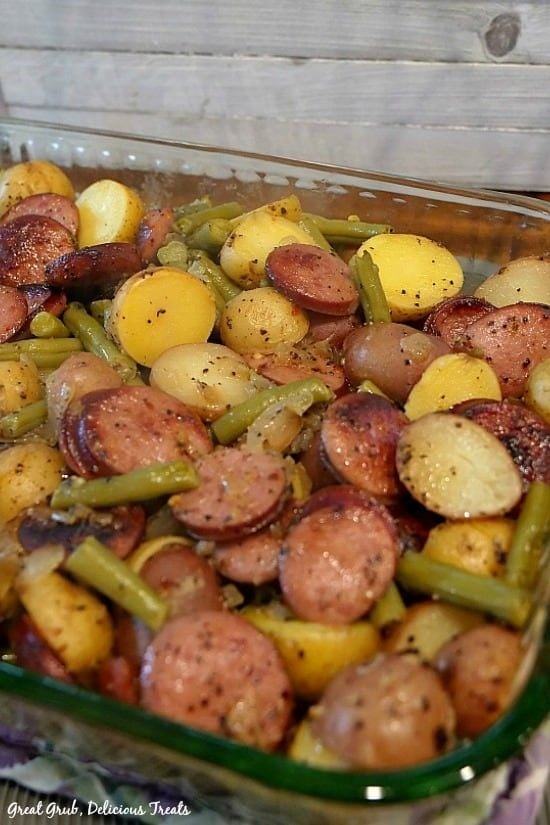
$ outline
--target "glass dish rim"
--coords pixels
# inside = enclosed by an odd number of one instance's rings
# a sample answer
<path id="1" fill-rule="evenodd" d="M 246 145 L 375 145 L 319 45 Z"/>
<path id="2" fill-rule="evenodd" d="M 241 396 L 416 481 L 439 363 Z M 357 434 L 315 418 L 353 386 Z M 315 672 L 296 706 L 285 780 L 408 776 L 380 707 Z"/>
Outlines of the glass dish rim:
<path id="1" fill-rule="evenodd" d="M 34 704 L 54 709 L 99 728 L 108 727 L 123 735 L 221 767 L 272 788 L 343 803 L 395 803 L 422 799 L 454 789 L 479 776 L 517 753 L 529 735 L 547 714 L 545 700 L 550 690 L 550 676 L 536 666 L 524 689 L 504 716 L 480 737 L 430 762 L 395 771 L 348 772 L 315 768 L 278 754 L 268 754 L 239 743 L 179 724 L 86 690 L 35 674 L 8 663 L 0 662 L 0 690 Z M 550 220 L 550 203 L 527 196 L 457 187 L 423 180 L 283 157 L 174 140 L 16 118 L 0 117 L 0 138 L 2 127 L 12 127 L 134 142 L 173 149 L 188 150 L 281 164 L 324 172 L 328 175 L 341 174 L 396 186 L 405 186 L 434 193 L 438 192 L 475 199 L 479 202 L 491 201 L 536 211 L 542 220 Z M 539 665 L 545 655 L 542 643 L 536 659 Z"/>

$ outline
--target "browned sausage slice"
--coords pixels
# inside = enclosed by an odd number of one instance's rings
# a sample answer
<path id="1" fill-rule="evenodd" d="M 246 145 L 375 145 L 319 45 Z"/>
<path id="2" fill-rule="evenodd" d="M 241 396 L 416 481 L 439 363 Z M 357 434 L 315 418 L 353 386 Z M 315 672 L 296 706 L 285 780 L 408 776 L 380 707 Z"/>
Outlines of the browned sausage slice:
<path id="1" fill-rule="evenodd" d="M 56 291 L 52 291 L 49 297 L 44 301 L 43 310 L 58 317 L 62 315 L 67 306 L 67 298 L 64 292 Z"/>
<path id="2" fill-rule="evenodd" d="M 365 614 L 383 594 L 394 576 L 397 552 L 397 534 L 391 518 L 383 506 L 374 501 L 344 506 L 338 504 L 316 510 L 300 520 L 288 533 L 280 560 L 280 582 L 286 603 L 300 619 L 327 624 L 344 624 L 355 621 Z"/>
<path id="3" fill-rule="evenodd" d="M 131 275 L 138 271 L 142 268 L 142 263 L 135 246 L 129 243 L 107 243 L 88 247 L 64 255 L 51 262 L 46 266 L 45 275 L 46 282 L 53 286 L 86 291 L 99 288 L 104 289 L 113 286 L 125 276 Z"/>
<path id="4" fill-rule="evenodd" d="M 207 560 L 201 557 L 190 548 L 178 543 L 164 545 L 163 549 L 148 559 L 140 570 L 140 576 L 168 602 L 171 617 L 186 615 L 196 613 L 201 610 L 221 610 L 223 606 L 222 593 L 214 570 Z"/>
<path id="5" fill-rule="evenodd" d="M 137 249 L 143 264 L 147 265 L 154 260 L 159 249 L 163 244 L 167 235 L 171 230 L 174 220 L 174 214 L 172 208 L 166 207 L 159 209 L 153 209 L 146 213 L 141 222 L 138 229 L 136 241 Z"/>
<path id="6" fill-rule="evenodd" d="M 123 384 L 121 377 L 106 361 L 88 352 L 78 352 L 70 356 L 55 370 L 48 377 L 46 381 L 46 397 L 50 418 L 58 425 L 68 405 L 76 401 L 84 395 L 95 390 L 119 387 Z"/>
<path id="7" fill-rule="evenodd" d="M 27 319 L 28 311 L 28 307 L 26 299 L 22 292 L 13 287 L 5 286 L 0 286 L 0 343 L 8 341 L 23 327 Z"/>
<path id="8" fill-rule="evenodd" d="M 324 745 L 349 765 L 359 769 L 389 770 L 426 761 L 440 755 L 448 749 L 454 737 L 454 713 L 451 703 L 436 672 L 427 665 L 419 663 L 410 657 L 395 655 L 376 656 L 370 663 L 351 666 L 340 672 L 329 684 L 317 708 L 312 728 Z"/>
<path id="9" fill-rule="evenodd" d="M 312 483 L 312 490 L 317 490 L 326 486 L 333 485 L 336 479 L 334 475 L 327 466 L 325 459 L 324 461 L 320 432 L 316 432 L 310 444 L 307 448 L 300 456 L 300 461 L 304 467 Z"/>
<path id="10" fill-rule="evenodd" d="M 283 459 L 280 455 L 248 452 L 234 448 L 218 448 L 212 453 L 198 460 L 196 465 L 200 480 L 199 486 L 193 490 L 176 495 L 170 499 L 170 505 L 176 518 L 183 523 L 191 534 L 201 538 L 219 541 L 229 540 L 247 535 L 274 521 L 283 506 L 287 484 Z"/>
<path id="11" fill-rule="evenodd" d="M 349 267 L 336 255 L 313 245 L 296 243 L 276 247 L 269 255 L 266 262 L 266 275 L 277 289 L 301 307 L 329 315 L 346 316 L 354 312 L 358 305 L 358 294 L 349 274 Z"/>
<path id="12" fill-rule="evenodd" d="M 542 481 L 550 484 L 550 426 L 534 412 L 518 401 L 507 399 L 501 402 L 490 400 L 474 400 L 456 406 L 453 411 L 474 421 L 496 436 L 508 450 L 522 475 L 525 489 L 531 481 Z"/>
<path id="13" fill-rule="evenodd" d="M 523 394 L 529 374 L 537 364 L 550 356 L 550 307 L 532 303 L 519 303 L 497 309 L 479 319 L 468 327 L 462 339 L 462 345 L 465 350 L 484 358 L 494 369 L 500 381 L 503 397 L 519 397 Z"/>
<path id="14" fill-rule="evenodd" d="M 92 478 L 100 472 L 91 454 L 81 445 L 78 432 L 81 408 L 79 401 L 74 404 L 68 406 L 60 419 L 58 427 L 58 447 L 68 467 L 75 473 L 85 478 Z"/>
<path id="15" fill-rule="evenodd" d="M 55 220 L 67 229 L 73 237 L 77 234 L 79 223 L 79 214 L 75 203 L 67 197 L 56 194 L 39 194 L 27 197 L 17 203 L 2 217 L 0 224 L 6 224 L 21 216 L 32 215 L 42 216 Z"/>
<path id="16" fill-rule="evenodd" d="M 153 637 L 153 632 L 140 620 L 120 608 L 113 606 L 113 612 L 115 636 L 115 652 L 122 657 L 126 659 L 133 665 L 137 667 L 138 672 L 146 650 Z"/>
<path id="17" fill-rule="evenodd" d="M 236 582 L 253 584 L 257 586 L 277 579 L 279 570 L 278 565 L 279 554 L 282 547 L 282 538 L 275 535 L 267 529 L 238 540 L 220 545 L 215 550 L 213 559 L 216 567 L 223 576 Z"/>
<path id="18" fill-rule="evenodd" d="M 94 467 L 89 468 L 94 475 L 111 475 L 124 473 L 159 462 L 166 462 L 186 458 L 192 460 L 209 452 L 212 448 L 211 439 L 205 426 L 198 416 L 184 404 L 159 390 L 148 387 L 124 387 L 100 390 L 87 394 L 80 399 L 81 411 L 78 433 L 81 446 L 87 450 L 95 462 Z"/>
<path id="19" fill-rule="evenodd" d="M 39 311 L 43 309 L 45 304 L 51 297 L 53 292 L 49 287 L 44 284 L 25 284 L 20 287 L 20 291 L 25 297 L 28 307 L 28 315 L 31 317 Z"/>
<path id="20" fill-rule="evenodd" d="M 404 414 L 386 399 L 372 394 L 360 393 L 345 395 L 333 403 L 326 412 L 321 429 L 321 441 L 325 456 L 333 472 L 343 481 L 354 485 L 373 495 L 386 499 L 399 495 L 400 489 L 395 463 L 396 445 L 401 432 L 408 422 Z"/>
<path id="21" fill-rule="evenodd" d="M 230 613 L 208 611 L 171 620 L 162 629 L 146 651 L 141 672 L 142 702 L 146 709 L 179 722 L 268 750 L 273 750 L 281 742 L 289 725 L 292 703 L 290 682 L 273 643 L 245 620 Z"/>
<path id="22" fill-rule="evenodd" d="M 51 261 L 74 250 L 74 241 L 68 230 L 58 222 L 50 218 L 33 215 L 28 215 L 17 218 L 0 228 L 0 282 L 10 286 L 17 286 L 28 284 L 44 283 L 46 279 L 46 265 Z"/>
<path id="23" fill-rule="evenodd" d="M 9 633 L 10 644 L 15 654 L 18 665 L 29 670 L 69 683 L 74 682 L 64 665 L 41 636 L 36 626 L 27 614 L 22 614 L 10 628 Z"/>
<path id="24" fill-rule="evenodd" d="M 308 333 L 305 340 L 307 342 L 315 343 L 323 341 L 337 350 L 341 349 L 345 339 L 349 333 L 360 326 L 359 318 L 354 314 L 338 317 L 313 312 L 309 312 L 309 318 L 310 324 Z"/>
<path id="25" fill-rule="evenodd" d="M 333 484 L 322 488 L 313 493 L 303 506 L 301 512 L 302 518 L 318 510 L 326 508 L 344 510 L 349 507 L 362 506 L 370 506 L 370 499 L 367 493 L 354 486 L 345 484 Z"/>
<path id="26" fill-rule="evenodd" d="M 139 701 L 139 669 L 130 661 L 122 656 L 113 656 L 105 660 L 100 664 L 97 674 L 97 686 L 100 693 L 111 698 L 128 704 L 137 705 Z"/>
<path id="27" fill-rule="evenodd" d="M 317 376 L 331 389 L 336 393 L 342 390 L 346 381 L 344 370 L 330 359 L 311 348 L 290 348 L 279 351 L 250 353 L 244 356 L 250 367 L 269 380 L 279 385 L 283 385 L 295 381 Z"/>
<path id="28" fill-rule="evenodd" d="M 435 307 L 426 320 L 424 326 L 424 331 L 429 334 L 439 336 L 452 348 L 466 332 L 467 327 L 477 320 L 484 317 L 495 308 L 485 300 L 471 296 L 457 296 L 450 299 L 445 300 Z"/>

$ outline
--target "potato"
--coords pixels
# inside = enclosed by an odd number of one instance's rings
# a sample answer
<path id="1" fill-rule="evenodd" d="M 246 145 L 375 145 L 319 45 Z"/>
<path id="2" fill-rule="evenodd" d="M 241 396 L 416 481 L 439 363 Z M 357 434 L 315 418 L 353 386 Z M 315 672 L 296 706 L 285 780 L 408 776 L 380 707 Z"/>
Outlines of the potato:
<path id="1" fill-rule="evenodd" d="M 41 399 L 43 394 L 39 373 L 34 363 L 29 359 L 26 360 L 0 361 L 0 415 L 4 415 L 18 410 Z"/>
<path id="2" fill-rule="evenodd" d="M 144 204 L 138 194 L 128 187 L 116 181 L 105 179 L 95 182 L 85 189 L 77 200 L 80 222 L 78 234 L 78 245 L 83 247 L 112 242 L 132 242 L 135 238 L 139 224 L 145 212 Z"/>
<path id="3" fill-rule="evenodd" d="M 242 354 L 250 352 L 274 350 L 278 344 L 294 344 L 301 340 L 307 333 L 309 326 L 308 318 L 302 310 L 271 287 L 263 287 L 243 292 L 227 303 L 220 320 L 220 335 L 224 343 L 236 352 Z"/>
<path id="4" fill-rule="evenodd" d="M 526 403 L 550 425 L 550 357 L 537 365 L 533 370 L 529 376 L 527 384 Z"/>
<path id="5" fill-rule="evenodd" d="M 17 164 L 6 169 L 0 176 L 0 215 L 4 214 L 13 205 L 26 197 L 37 194 L 46 193 L 60 194 L 73 200 L 74 196 L 74 190 L 70 180 L 61 169 L 49 162 L 37 160 Z"/>
<path id="6" fill-rule="evenodd" d="M 213 328 L 216 317 L 216 307 L 212 292 L 196 277 L 178 268 L 162 267 L 135 274 L 123 284 L 114 297 L 108 322 L 108 330 L 130 356 L 142 365 L 150 366 L 169 348 L 183 344 L 206 342 Z"/>
<path id="7" fill-rule="evenodd" d="M 413 422 L 403 430 L 397 445 L 396 463 L 400 479 L 411 495 L 428 509 L 450 519 L 461 519 L 503 515 L 512 509 L 521 498 L 522 486 L 520 474 L 509 453 L 496 437 L 471 420 L 449 413 L 431 413 Z"/>
<path id="8" fill-rule="evenodd" d="M 281 217 L 296 223 L 300 221 L 302 217 L 302 210 L 300 202 L 296 195 L 292 194 L 277 200 L 263 205 L 232 220 L 231 223 L 235 226 L 240 225 L 242 221 L 250 216 L 259 212 L 265 212 L 269 214 Z"/>
<path id="9" fill-rule="evenodd" d="M 446 248 L 434 241 L 424 237 L 410 234 L 381 234 L 364 242 L 356 254 L 361 255 L 364 250 L 368 251 L 378 268 L 381 281 L 394 321 L 411 320 L 419 318 L 430 312 L 438 303 L 459 293 L 463 284 L 463 274 L 459 262 Z"/>
<path id="10" fill-rule="evenodd" d="M 243 610 L 241 615 L 249 621 L 259 630 L 273 640 L 283 661 L 296 693 L 303 698 L 312 699 L 318 698 L 334 675 L 348 665 L 368 660 L 378 651 L 380 644 L 378 632 L 370 623 L 362 621 L 342 626 L 331 626 L 296 620 L 284 620 L 267 609 L 249 607 Z"/>
<path id="11" fill-rule="evenodd" d="M 484 281 L 475 292 L 475 296 L 484 299 L 497 307 L 512 305 L 518 302 L 530 302 L 546 304 L 550 304 L 550 254 L 539 256 L 533 256 L 517 259 L 512 261 Z"/>
<path id="12" fill-rule="evenodd" d="M 54 491 L 61 481 L 64 464 L 61 454 L 43 442 L 29 442 L 11 447 L 0 453 L 0 524 L 8 522 L 25 509 L 43 501 Z"/>
<path id="13" fill-rule="evenodd" d="M 454 405 L 470 399 L 490 399 L 500 401 L 502 397 L 499 381 L 494 371 L 487 362 L 463 353 L 457 353 L 440 356 L 432 362 L 412 389 L 404 408 L 406 415 L 410 420 L 414 420 L 428 413 L 448 409 Z"/>
<path id="14" fill-rule="evenodd" d="M 460 633 L 482 624 L 484 620 L 482 614 L 438 602 L 429 601 L 413 605 L 407 611 L 403 619 L 392 628 L 390 634 L 386 638 L 383 646 L 386 651 L 393 653 L 409 652 L 414 653 L 423 660 L 429 662 L 433 661 L 442 645 Z"/>
<path id="15" fill-rule="evenodd" d="M 270 252 L 276 247 L 286 243 L 296 243 L 315 244 L 312 238 L 306 231 L 290 220 L 268 212 L 264 207 L 245 217 L 230 235 L 221 249 L 220 262 L 222 268 L 229 277 L 245 289 L 257 288 L 265 276 L 265 261 Z"/>
<path id="16" fill-rule="evenodd" d="M 24 579 L 18 587 L 19 596 L 23 605 L 45 640 L 69 671 L 77 673 L 92 668 L 108 656 L 112 648 L 114 636 L 112 622 L 107 609 L 101 601 L 85 588 L 73 582 L 55 571 L 30 580 Z"/>
<path id="17" fill-rule="evenodd" d="M 511 519 L 496 518 L 494 519 L 473 519 L 467 522 L 448 522 L 435 526 L 429 533 L 423 552 L 434 560 L 455 566 L 473 574 L 485 576 L 500 576 L 504 571 L 504 566 L 516 524 Z"/>
<path id="18" fill-rule="evenodd" d="M 288 751 L 288 756 L 292 759 L 296 761 L 305 763 L 315 767 L 330 769 L 344 769 L 345 765 L 340 758 L 327 749 L 313 733 L 309 719 L 305 718 L 299 725 L 297 729 Z"/>
<path id="19" fill-rule="evenodd" d="M 0 554 L 0 621 L 3 621 L 12 616 L 16 609 L 19 601 L 15 588 L 15 584 L 21 565 L 20 558 L 13 552 L 3 549 Z"/>
<path id="20" fill-rule="evenodd" d="M 209 421 L 214 420 L 226 412 L 228 408 L 239 404 L 257 391 L 252 381 L 252 371 L 242 357 L 223 345 L 211 343 L 202 344 L 184 344 L 167 350 L 153 364 L 150 376 L 150 384 L 177 398 L 195 410 L 202 419 Z"/>

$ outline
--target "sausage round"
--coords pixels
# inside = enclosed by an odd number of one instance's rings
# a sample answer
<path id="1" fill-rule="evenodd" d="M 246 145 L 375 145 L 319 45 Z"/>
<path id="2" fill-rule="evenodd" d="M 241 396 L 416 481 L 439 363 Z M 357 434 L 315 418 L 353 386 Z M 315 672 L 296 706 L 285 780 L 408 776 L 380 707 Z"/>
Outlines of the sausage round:
<path id="1" fill-rule="evenodd" d="M 383 506 L 371 500 L 369 503 L 328 506 L 310 513 L 291 528 L 285 540 L 280 559 L 280 584 L 286 603 L 300 619 L 327 624 L 347 624 L 363 616 L 386 590 L 394 575 L 397 552 L 397 535 L 391 518 Z"/>
<path id="2" fill-rule="evenodd" d="M 170 232 L 174 221 L 174 214 L 173 209 L 169 207 L 158 209 L 153 209 L 147 212 L 140 223 L 137 234 L 136 242 L 137 250 L 144 265 L 146 265 L 154 260 L 159 249 L 163 244 L 167 234 Z"/>
<path id="3" fill-rule="evenodd" d="M 61 661 L 40 634 L 36 626 L 28 614 L 23 613 L 11 626 L 9 630 L 9 640 L 19 666 L 52 678 L 69 683 L 73 683 L 73 679 Z"/>
<path id="4" fill-rule="evenodd" d="M 0 285 L 0 343 L 8 341 L 23 327 L 27 319 L 28 311 L 28 307 L 26 299 L 23 293 L 14 287 Z"/>
<path id="5" fill-rule="evenodd" d="M 213 447 L 206 427 L 197 415 L 181 402 L 159 390 L 148 387 L 124 387 L 95 391 L 84 396 L 76 403 L 81 405 L 78 427 L 78 439 L 82 448 L 93 457 L 93 466 L 88 468 L 94 475 L 110 475 L 121 474 L 159 462 L 166 462 L 186 458 L 192 460 L 209 452 Z"/>
<path id="6" fill-rule="evenodd" d="M 266 262 L 266 275 L 274 286 L 287 297 L 303 308 L 334 316 L 346 316 L 354 312 L 358 305 L 358 294 L 350 276 L 349 267 L 336 255 L 313 245 L 295 243 L 276 247 L 268 256 Z"/>
<path id="7" fill-rule="evenodd" d="M 354 665 L 340 672 L 329 684 L 316 710 L 313 722 L 313 730 L 323 744 L 348 764 L 359 769 L 393 769 L 422 762 L 436 757 L 446 751 L 452 742 L 454 731 L 454 714 L 452 705 L 436 672 L 428 665 L 419 663 L 410 657 L 395 655 L 383 655 L 366 664 Z"/>
<path id="8" fill-rule="evenodd" d="M 323 457 L 323 453 L 320 432 L 316 432 L 310 444 L 300 456 L 300 461 L 303 465 L 312 483 L 312 490 L 315 491 L 329 485 L 333 485 L 336 479 L 334 475 L 327 466 L 326 462 Z"/>
<path id="9" fill-rule="evenodd" d="M 105 660 L 100 664 L 97 674 L 97 684 L 99 692 L 108 697 L 128 704 L 137 705 L 139 701 L 139 669 L 131 662 L 122 656 L 113 656 Z"/>
<path id="10" fill-rule="evenodd" d="M 471 296 L 457 296 L 446 300 L 434 308 L 424 323 L 424 331 L 432 335 L 439 336 L 452 348 L 457 344 L 466 331 L 468 326 L 477 320 L 484 317 L 495 308 L 485 300 Z"/>
<path id="11" fill-rule="evenodd" d="M 79 352 L 70 356 L 55 370 L 48 377 L 46 381 L 46 398 L 50 418 L 57 429 L 67 406 L 72 402 L 77 400 L 87 393 L 98 390 L 120 387 L 123 383 L 119 374 L 102 359 L 88 352 Z"/>
<path id="12" fill-rule="evenodd" d="M 223 606 L 222 593 L 214 570 L 207 560 L 180 543 L 167 543 L 160 551 L 149 558 L 140 570 L 140 576 L 168 602 L 171 617 L 186 615 L 196 613 L 201 610 L 221 610 Z"/>
<path id="13" fill-rule="evenodd" d="M 337 350 L 341 349 L 348 334 L 361 325 L 357 315 L 353 314 L 339 317 L 312 312 L 308 313 L 310 324 L 307 336 L 304 340 L 309 343 L 315 343 L 323 341 Z"/>
<path id="14" fill-rule="evenodd" d="M 45 279 L 48 284 L 57 287 L 77 289 L 82 292 L 100 288 L 104 290 L 115 285 L 125 276 L 131 275 L 139 271 L 142 267 L 142 263 L 135 246 L 129 243 L 107 243 L 85 248 L 65 254 L 45 266 Z"/>
<path id="15" fill-rule="evenodd" d="M 28 284 L 44 283 L 46 279 L 46 265 L 51 261 L 74 250 L 74 241 L 69 231 L 59 223 L 51 218 L 34 215 L 28 215 L 17 218 L 0 227 L 0 283 L 11 286 L 18 286 Z"/>
<path id="16" fill-rule="evenodd" d="M 496 309 L 468 326 L 462 338 L 462 345 L 464 349 L 482 357 L 488 362 L 497 374 L 504 397 L 519 397 L 523 394 L 529 374 L 536 365 L 550 356 L 550 307 L 539 304 L 527 303 L 520 303 Z"/>
<path id="17" fill-rule="evenodd" d="M 235 739 L 266 750 L 273 750 L 281 742 L 289 725 L 292 706 L 290 682 L 273 643 L 245 620 L 230 613 L 206 611 L 168 621 L 146 651 L 141 672 L 142 702 L 146 709 L 188 725 Z"/>
<path id="18" fill-rule="evenodd" d="M 94 459 L 80 439 L 78 431 L 80 423 L 81 401 L 77 401 L 66 408 L 59 422 L 57 431 L 58 441 L 58 447 L 68 467 L 79 476 L 90 479 L 100 472 Z"/>
<path id="19" fill-rule="evenodd" d="M 311 349 L 293 348 L 287 351 L 259 352 L 244 355 L 245 360 L 252 369 L 274 383 L 281 385 L 313 377 L 318 377 L 335 393 L 341 391 L 346 381 L 345 373 L 341 367 L 327 357 Z"/>
<path id="20" fill-rule="evenodd" d="M 138 673 L 146 650 L 153 638 L 153 631 L 141 621 L 121 608 L 113 605 L 115 640 L 115 653 L 124 658 L 137 668 Z"/>
<path id="21" fill-rule="evenodd" d="M 28 307 L 28 318 L 32 318 L 39 311 L 46 311 L 59 317 L 66 308 L 67 302 L 66 296 L 63 292 L 55 291 L 44 284 L 26 284 L 20 287 L 20 291 L 25 297 Z"/>
<path id="22" fill-rule="evenodd" d="M 445 644 L 438 653 L 435 664 L 442 676 L 443 682 L 453 702 L 457 719 L 457 732 L 462 736 L 475 737 L 488 728 L 503 712 L 511 701 L 513 682 L 521 663 L 521 642 L 519 634 L 497 625 L 485 624 L 461 634 Z"/>
<path id="23" fill-rule="evenodd" d="M 371 501 L 368 494 L 354 486 L 346 484 L 333 484 L 322 488 L 313 493 L 305 503 L 302 508 L 301 515 L 303 517 L 323 508 L 331 508 L 344 510 L 348 507 L 361 506 L 369 506 Z"/>
<path id="24" fill-rule="evenodd" d="M 276 536 L 268 529 L 234 541 L 220 545 L 216 548 L 213 558 L 217 570 L 225 577 L 235 582 L 252 584 L 257 586 L 277 579 L 279 570 L 278 565 L 279 554 L 282 547 L 282 538 Z"/>
<path id="25" fill-rule="evenodd" d="M 0 221 L 0 224 L 6 224 L 21 216 L 34 215 L 46 217 L 56 221 L 67 229 L 74 238 L 77 234 L 79 223 L 79 214 L 75 202 L 64 196 L 50 193 L 33 195 L 23 199 L 10 208 Z"/>
<path id="26" fill-rule="evenodd" d="M 198 460 L 196 466 L 200 481 L 198 488 L 172 496 L 169 502 L 175 516 L 191 534 L 200 538 L 222 541 L 240 538 L 257 530 L 273 521 L 281 510 L 287 485 L 283 459 L 276 454 L 252 453 L 233 448 L 218 448 L 212 453 Z"/>
<path id="27" fill-rule="evenodd" d="M 394 497 L 400 493 L 400 487 L 395 462 L 396 446 L 400 434 L 408 422 L 406 416 L 389 401 L 379 396 L 367 393 L 345 395 L 336 401 L 328 408 L 321 426 L 321 442 L 323 451 L 330 468 L 340 480 L 352 484 L 373 495 L 385 499 Z"/>

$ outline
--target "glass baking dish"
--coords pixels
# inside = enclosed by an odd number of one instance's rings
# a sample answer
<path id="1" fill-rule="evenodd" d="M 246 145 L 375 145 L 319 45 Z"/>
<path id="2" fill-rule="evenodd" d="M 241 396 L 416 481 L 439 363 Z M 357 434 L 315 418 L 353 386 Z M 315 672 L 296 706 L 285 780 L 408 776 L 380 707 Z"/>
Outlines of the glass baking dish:
<path id="1" fill-rule="evenodd" d="M 369 822 L 406 821 L 422 799 L 421 812 L 442 805 L 448 793 L 475 781 L 519 751 L 549 710 L 550 679 L 543 641 L 549 578 L 547 569 L 541 573 L 536 606 L 525 633 L 525 655 L 517 680 L 516 700 L 506 715 L 479 739 L 429 763 L 394 772 L 346 773 L 316 769 L 167 721 L 140 710 L 0 662 L 0 736 L 88 761 L 124 780 L 159 783 L 177 790 L 187 801 L 254 822 Z M 114 177 L 139 189 L 148 203 L 177 203 L 209 193 L 215 201 L 238 200 L 252 207 L 295 190 L 306 209 L 334 217 L 356 213 L 366 220 L 393 224 L 401 231 L 426 235 L 445 244 L 460 258 L 470 290 L 503 263 L 518 256 L 542 254 L 550 249 L 550 204 L 520 196 L 466 190 L 373 173 L 215 148 L 9 119 L 0 120 L 0 162 L 2 166 L 34 158 L 48 159 L 65 169 L 79 190 L 99 177 Z"/>

